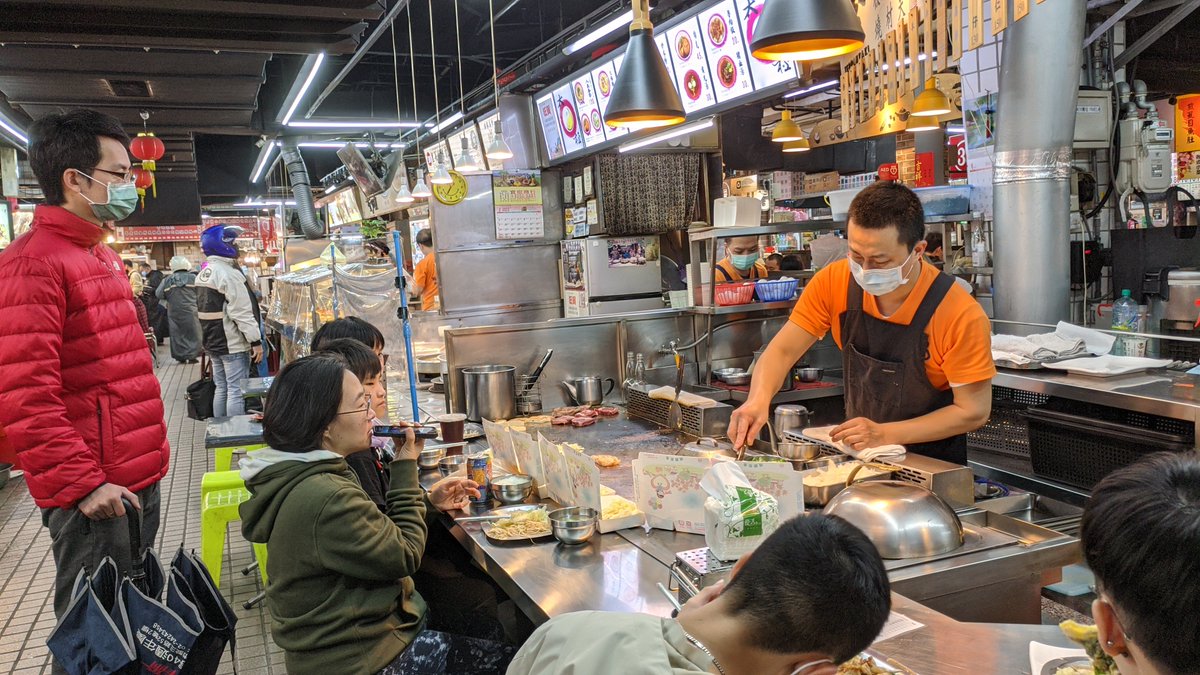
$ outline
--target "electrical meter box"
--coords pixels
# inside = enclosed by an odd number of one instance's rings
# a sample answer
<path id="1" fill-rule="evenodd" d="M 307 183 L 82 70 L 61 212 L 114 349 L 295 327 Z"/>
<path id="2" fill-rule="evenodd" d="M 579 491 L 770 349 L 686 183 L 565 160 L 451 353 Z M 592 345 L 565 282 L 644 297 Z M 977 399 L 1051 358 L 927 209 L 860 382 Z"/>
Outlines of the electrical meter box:
<path id="1" fill-rule="evenodd" d="M 1111 92 L 1105 90 L 1079 90 L 1076 108 L 1076 120 L 1074 138 L 1074 146 L 1075 150 L 1108 148 L 1111 142 L 1113 117 Z"/>

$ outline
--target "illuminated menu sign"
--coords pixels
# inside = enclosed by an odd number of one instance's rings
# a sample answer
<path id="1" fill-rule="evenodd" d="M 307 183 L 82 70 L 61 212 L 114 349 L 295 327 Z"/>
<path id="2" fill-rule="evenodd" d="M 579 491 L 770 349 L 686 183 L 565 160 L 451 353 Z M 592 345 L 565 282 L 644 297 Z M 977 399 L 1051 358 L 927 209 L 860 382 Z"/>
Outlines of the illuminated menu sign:
<path id="1" fill-rule="evenodd" d="M 799 73 L 795 63 L 759 61 L 752 56 L 749 49 L 765 0 L 724 0 L 708 3 L 705 8 L 665 24 L 656 30 L 655 40 L 669 76 L 679 92 L 685 111 L 691 119 L 730 101 L 795 81 Z M 610 127 L 602 122 L 623 61 L 622 53 L 596 64 L 591 71 L 550 87 L 536 101 L 548 158 L 553 161 L 576 154 L 629 133 L 626 129 Z"/>
<path id="2" fill-rule="evenodd" d="M 669 30 L 667 34 L 671 41 L 673 63 L 677 82 L 685 112 L 689 114 L 701 111 L 712 106 L 717 102 L 700 33 L 698 19 L 691 19 Z"/>
<path id="3" fill-rule="evenodd" d="M 483 170 L 486 166 L 483 149 L 480 138 L 479 130 L 474 123 L 470 123 L 465 127 L 456 133 L 449 136 L 449 144 L 456 170 L 463 170 L 457 164 L 459 157 L 462 153 L 464 140 L 465 140 L 467 152 L 477 170 Z"/>
<path id="4" fill-rule="evenodd" d="M 754 86 L 750 72 L 749 57 L 741 23 L 734 0 L 726 0 L 712 9 L 702 12 L 699 18 L 700 26 L 703 32 L 704 46 L 717 100 L 722 103 L 753 92 Z"/>
<path id="5" fill-rule="evenodd" d="M 444 162 L 448 169 L 451 165 L 453 156 L 450 150 L 450 146 L 444 139 L 439 142 L 433 143 L 423 148 L 427 166 L 427 171 L 430 175 L 435 171 L 439 162 Z"/>
<path id="6" fill-rule="evenodd" d="M 481 137 L 482 148 L 490 148 L 496 135 L 496 124 L 499 119 L 499 112 L 493 112 L 492 114 L 484 116 L 478 120 L 478 126 Z M 494 171 L 504 169 L 504 160 L 489 159 L 485 157 L 488 169 Z"/>

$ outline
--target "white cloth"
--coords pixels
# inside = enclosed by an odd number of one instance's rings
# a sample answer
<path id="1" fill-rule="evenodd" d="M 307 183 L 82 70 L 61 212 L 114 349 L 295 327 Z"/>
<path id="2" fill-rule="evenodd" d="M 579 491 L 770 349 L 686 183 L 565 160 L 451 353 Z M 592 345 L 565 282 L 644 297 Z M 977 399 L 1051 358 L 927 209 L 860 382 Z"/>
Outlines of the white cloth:
<path id="1" fill-rule="evenodd" d="M 679 405 L 695 408 L 707 408 L 714 407 L 719 404 L 711 399 L 681 390 L 678 397 Z M 675 388 L 672 386 L 663 386 L 648 392 L 648 397 L 652 399 L 670 401 L 676 400 L 675 395 Z"/>
<path id="2" fill-rule="evenodd" d="M 1116 338 L 1101 332 L 1060 321 L 1057 325 L 1055 333 L 1067 338 L 1079 338 L 1085 342 L 1088 353 L 1098 356 L 1108 354 L 1115 343 Z"/>
<path id="3" fill-rule="evenodd" d="M 831 433 L 835 426 L 805 428 L 802 432 L 802 436 L 833 448 L 860 461 L 887 460 L 903 460 L 906 455 L 906 448 L 898 444 L 890 444 L 868 448 L 860 451 L 854 449 L 847 444 L 833 441 L 831 437 Z"/>

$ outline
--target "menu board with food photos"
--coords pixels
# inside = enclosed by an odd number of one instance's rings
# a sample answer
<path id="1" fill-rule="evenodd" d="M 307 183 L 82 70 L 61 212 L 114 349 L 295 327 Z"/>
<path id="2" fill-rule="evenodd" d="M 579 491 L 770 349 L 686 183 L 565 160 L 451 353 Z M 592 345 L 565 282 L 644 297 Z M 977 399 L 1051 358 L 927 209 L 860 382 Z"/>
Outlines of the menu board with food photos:
<path id="1" fill-rule="evenodd" d="M 553 95 L 556 109 L 559 128 L 561 132 L 565 151 L 569 154 L 585 148 L 583 127 L 578 107 L 575 101 L 574 88 L 571 83 L 567 83 L 555 90 Z"/>
<path id="2" fill-rule="evenodd" d="M 477 169 L 474 170 L 486 170 L 486 162 L 478 128 L 474 123 L 468 123 L 465 127 L 448 138 L 448 143 L 450 147 L 456 170 L 462 170 L 456 163 L 462 152 L 462 144 L 465 138 L 468 154 Z"/>
<path id="3" fill-rule="evenodd" d="M 754 82 L 755 88 L 759 90 L 797 78 L 798 74 L 795 63 L 788 61 L 769 62 L 760 60 L 752 56 L 748 46 L 752 43 L 755 29 L 764 7 L 766 0 L 739 0 L 737 11 L 742 35 L 745 35 L 746 52 Z"/>
<path id="4" fill-rule="evenodd" d="M 654 39 L 658 47 L 670 79 L 677 89 L 679 88 L 679 83 L 672 66 L 672 55 L 673 50 L 670 45 L 670 38 L 666 32 L 659 31 Z"/>
<path id="5" fill-rule="evenodd" d="M 553 94 L 547 94 L 536 99 L 539 120 L 541 125 L 548 158 L 552 160 L 563 157 L 566 153 L 566 147 L 562 139 L 558 121 L 557 108 Z"/>
<path id="6" fill-rule="evenodd" d="M 749 54 L 743 35 L 734 0 L 726 0 L 710 10 L 702 12 L 699 18 L 704 40 L 704 44 L 717 100 L 722 103 L 752 92 L 754 88 L 749 69 Z"/>
<path id="7" fill-rule="evenodd" d="M 596 95 L 595 86 L 590 72 L 577 79 L 572 84 L 572 92 L 579 116 L 584 138 L 585 146 L 590 147 L 603 143 L 606 139 L 603 129 L 603 123 Z"/>
<path id="8" fill-rule="evenodd" d="M 450 151 L 449 142 L 442 140 L 436 143 L 431 143 L 423 148 L 426 162 L 427 173 L 431 174 L 435 171 L 439 161 L 445 163 L 448 169 L 451 168 L 453 157 Z"/>
<path id="9" fill-rule="evenodd" d="M 499 119 L 499 112 L 494 112 L 491 114 L 483 117 L 478 120 L 478 127 L 481 137 L 481 147 L 485 150 L 490 147 L 496 135 L 496 123 Z M 488 169 L 494 171 L 504 169 L 504 160 L 489 159 L 485 157 Z"/>
<path id="10" fill-rule="evenodd" d="M 602 119 L 606 111 L 620 67 L 624 56 L 618 56 L 613 59 L 602 64 L 592 71 L 592 77 L 595 85 L 599 108 Z M 628 129 L 624 127 L 614 127 L 604 123 L 603 130 L 608 141 L 628 133 Z"/>
<path id="11" fill-rule="evenodd" d="M 691 114 L 716 104 L 716 99 L 705 53 L 705 46 L 702 40 L 698 19 L 694 18 L 669 29 L 667 35 L 671 41 L 673 62 L 677 82 L 685 112 Z"/>

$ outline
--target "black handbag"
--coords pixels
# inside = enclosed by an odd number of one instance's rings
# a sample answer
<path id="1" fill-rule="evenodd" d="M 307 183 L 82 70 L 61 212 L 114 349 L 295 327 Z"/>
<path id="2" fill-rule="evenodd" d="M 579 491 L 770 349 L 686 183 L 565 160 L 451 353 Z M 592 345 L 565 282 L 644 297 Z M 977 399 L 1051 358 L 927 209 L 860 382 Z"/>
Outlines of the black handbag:
<path id="1" fill-rule="evenodd" d="M 202 421 L 213 417 L 215 392 L 215 383 L 213 379 L 211 363 L 202 355 L 202 378 L 188 385 L 186 391 L 187 414 L 189 418 Z"/>

